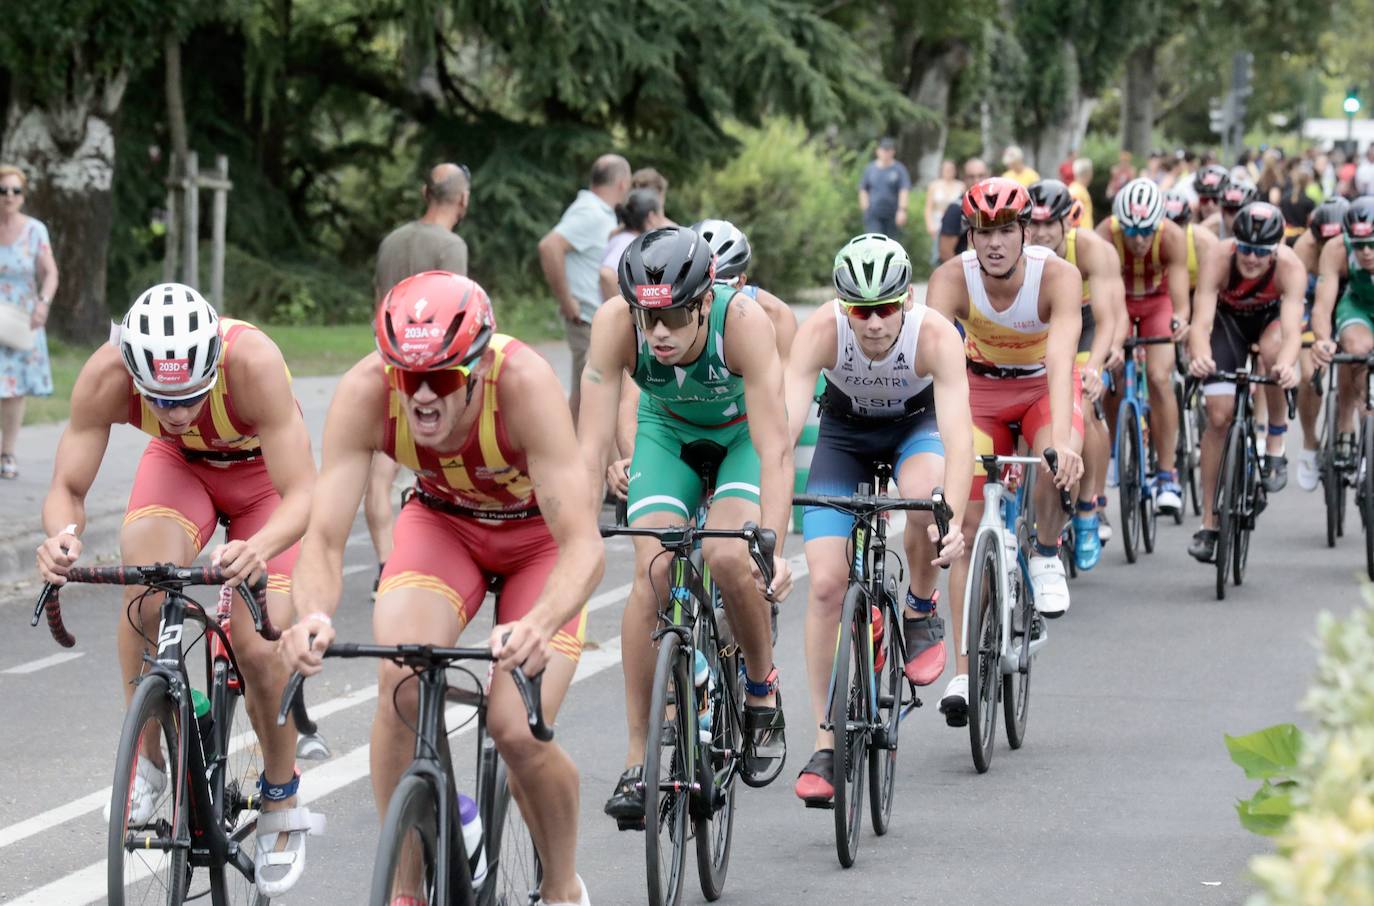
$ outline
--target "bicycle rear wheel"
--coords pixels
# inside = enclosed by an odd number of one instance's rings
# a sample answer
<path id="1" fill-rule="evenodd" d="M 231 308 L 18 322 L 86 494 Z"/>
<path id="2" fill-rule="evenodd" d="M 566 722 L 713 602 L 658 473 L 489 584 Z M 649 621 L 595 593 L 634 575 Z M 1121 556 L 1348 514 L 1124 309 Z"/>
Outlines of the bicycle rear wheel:
<path id="1" fill-rule="evenodd" d="M 1218 475 L 1215 506 L 1218 532 L 1216 551 L 1216 595 L 1218 600 L 1224 600 L 1226 587 L 1229 577 L 1234 533 L 1238 515 L 1239 499 L 1238 471 L 1243 466 L 1244 444 L 1243 429 L 1238 422 L 1233 422 L 1228 432 Z"/>
<path id="2" fill-rule="evenodd" d="M 173 845 L 175 840 L 188 840 L 187 814 L 188 778 L 183 758 L 189 735 L 180 724 L 179 705 L 172 697 L 167 679 L 152 673 L 139 681 L 123 725 L 116 757 L 108 828 L 107 861 L 107 891 L 109 906 L 139 906 L 146 903 L 178 905 L 184 901 L 190 878 L 187 847 Z M 132 800 L 140 754 L 147 748 L 156 752 L 152 760 L 161 759 L 166 786 L 142 815 L 132 815 Z"/>
<path id="3" fill-rule="evenodd" d="M 689 667 L 693 659 L 691 650 L 676 632 L 669 632 L 660 639 L 646 739 L 644 769 L 645 835 L 648 902 L 652 906 L 675 906 L 681 897 L 688 839 L 691 776 L 689 763 L 695 736 L 696 711 L 693 707 L 693 687 Z"/>
<path id="4" fill-rule="evenodd" d="M 863 585 L 850 584 L 843 603 L 830 694 L 830 717 L 835 741 L 834 772 L 834 815 L 837 855 L 842 866 L 848 868 L 854 864 L 862 819 L 862 800 L 869 734 L 868 724 L 869 680 L 868 642 L 857 632 L 861 628 L 866 631 L 869 624 L 863 617 L 869 606 Z"/>
<path id="5" fill-rule="evenodd" d="M 428 776 L 410 772 L 402 777 L 392 796 L 379 838 L 369 901 L 372 906 L 389 906 L 396 896 L 410 896 L 422 902 L 437 903 L 438 885 L 444 857 L 439 851 L 438 791 Z M 450 889 L 467 876 L 466 866 L 449 867 Z M 455 821 L 449 835 L 461 841 L 461 832 Z M 450 899 L 461 903 L 458 890 L 449 889 Z M 455 847 L 455 852 L 446 855 L 458 860 L 461 847 Z"/>
<path id="6" fill-rule="evenodd" d="M 1011 644 L 1019 656 L 1019 670 L 1009 674 L 1002 674 L 1002 686 L 1001 691 L 1008 744 L 1014 750 L 1020 748 L 1024 740 L 1028 720 L 1031 674 L 1030 642 L 1037 617 L 1029 591 L 1024 583 L 1018 583 L 1016 600 L 1012 611 Z"/>
<path id="7" fill-rule="evenodd" d="M 966 600 L 968 627 L 968 722 L 972 755 L 977 772 L 984 773 L 989 769 L 994 747 L 997 721 L 997 700 L 1002 677 L 1000 672 L 1001 620 L 1000 584 L 1003 580 L 997 554 L 997 539 L 988 531 L 978 536 L 971 562 Z"/>
<path id="8" fill-rule="evenodd" d="M 1135 563 L 1137 559 L 1137 547 L 1141 532 L 1141 511 L 1140 507 L 1141 481 L 1140 436 L 1137 428 L 1139 417 L 1134 405 L 1128 400 L 1123 403 L 1119 411 L 1118 420 L 1117 454 L 1121 523 L 1120 530 L 1124 552 L 1129 563 Z"/>
<path id="9" fill-rule="evenodd" d="M 1195 485 L 1196 477 L 1192 455 L 1192 448 L 1196 441 L 1193 431 L 1195 426 L 1191 414 L 1186 407 L 1184 387 L 1182 380 L 1175 376 L 1173 383 L 1174 400 L 1179 419 L 1179 429 L 1177 433 L 1175 451 L 1175 467 L 1179 475 L 1179 484 L 1181 491 L 1182 504 L 1173 516 L 1176 525 L 1182 524 L 1184 514 L 1190 500 L 1197 506 Z"/>
<path id="10" fill-rule="evenodd" d="M 239 847 L 247 866 L 252 866 L 256 849 L 257 805 L 257 780 L 263 766 L 261 749 L 246 708 L 240 708 L 241 688 L 229 664 L 222 661 L 215 665 L 210 698 L 216 738 L 226 755 L 211 775 L 211 793 L 219 811 L 219 817 L 226 836 Z M 271 899 L 259 892 L 252 875 L 246 875 L 230 864 L 211 869 L 211 886 L 218 886 L 229 906 L 267 906 Z"/>
<path id="11" fill-rule="evenodd" d="M 484 742 L 481 760 L 482 782 L 481 812 L 484 826 L 488 871 L 478 898 L 479 906 L 524 906 L 537 902 L 542 878 L 542 866 L 528 827 L 524 821 L 519 804 L 510 789 L 507 768 L 491 741 Z"/>
<path id="12" fill-rule="evenodd" d="M 1358 494 L 1362 504 L 1367 574 L 1374 580 L 1374 416 L 1366 415 L 1362 423 L 1361 452 L 1356 474 L 1358 481 Z"/>
<path id="13" fill-rule="evenodd" d="M 1159 473 L 1158 461 L 1152 450 L 1141 451 L 1149 456 L 1146 483 L 1141 489 L 1139 504 L 1142 541 L 1145 553 L 1153 553 L 1157 534 L 1157 513 L 1153 480 Z"/>
<path id="14" fill-rule="evenodd" d="M 709 632 L 707 620 L 699 620 L 698 644 L 715 678 L 715 686 L 710 695 L 709 707 L 712 721 L 709 731 L 709 741 L 698 748 L 701 758 L 698 774 L 702 788 L 701 805 L 694 816 L 693 827 L 699 883 L 704 897 L 711 902 L 722 896 L 729 864 L 735 811 L 737 759 L 745 746 L 742 724 L 743 692 L 740 686 L 740 656 L 736 648 L 723 657 L 721 640 Z M 722 620 L 724 611 L 715 611 Z"/>
<path id="15" fill-rule="evenodd" d="M 898 616 L 897 599 L 890 588 L 883 593 L 885 602 L 880 609 L 885 626 L 881 642 L 885 659 L 882 669 L 877 672 L 877 734 L 869 747 L 869 793 L 871 822 L 876 835 L 885 835 L 888 829 L 895 795 L 896 763 L 905 679 L 903 668 L 905 659 Z"/>

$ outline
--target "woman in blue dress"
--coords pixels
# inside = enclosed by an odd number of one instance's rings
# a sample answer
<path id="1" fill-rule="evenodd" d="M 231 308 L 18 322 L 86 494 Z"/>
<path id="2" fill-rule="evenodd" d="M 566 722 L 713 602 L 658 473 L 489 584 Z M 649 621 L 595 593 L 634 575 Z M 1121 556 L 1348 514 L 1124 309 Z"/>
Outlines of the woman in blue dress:
<path id="1" fill-rule="evenodd" d="M 22 213 L 27 180 L 20 170 L 11 166 L 0 166 L 0 305 L 17 307 L 25 314 L 33 331 L 31 344 L 21 349 L 0 339 L 0 478 L 11 479 L 18 477 L 16 452 L 26 397 L 51 395 L 53 388 L 44 327 L 58 283 L 58 273 L 47 229 L 43 223 Z"/>

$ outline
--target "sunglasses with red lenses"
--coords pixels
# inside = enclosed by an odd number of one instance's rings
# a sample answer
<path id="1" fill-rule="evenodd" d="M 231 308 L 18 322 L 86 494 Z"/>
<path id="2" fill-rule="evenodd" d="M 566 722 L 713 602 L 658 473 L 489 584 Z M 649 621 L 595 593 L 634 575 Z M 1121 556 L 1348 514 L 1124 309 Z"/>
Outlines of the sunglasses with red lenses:
<path id="1" fill-rule="evenodd" d="M 901 311 L 904 305 L 904 298 L 900 299 L 866 304 L 854 304 L 843 302 L 839 303 L 845 315 L 866 321 L 875 314 L 880 318 L 886 318 Z"/>
<path id="2" fill-rule="evenodd" d="M 390 371 L 391 384 L 397 390 L 407 396 L 413 396 L 426 384 L 437 397 L 445 397 L 464 387 L 470 378 L 471 367 L 465 365 L 446 369 L 429 371 L 409 371 L 392 367 Z"/>

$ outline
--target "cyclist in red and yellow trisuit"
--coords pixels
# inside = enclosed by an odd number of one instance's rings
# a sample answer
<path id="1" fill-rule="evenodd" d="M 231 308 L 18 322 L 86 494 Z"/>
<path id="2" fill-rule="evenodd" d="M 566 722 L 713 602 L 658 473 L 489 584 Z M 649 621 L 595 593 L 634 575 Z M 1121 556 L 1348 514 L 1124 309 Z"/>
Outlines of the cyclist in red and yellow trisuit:
<path id="1" fill-rule="evenodd" d="M 116 340 L 99 348 L 84 365 L 72 393 L 70 422 L 59 443 L 52 482 L 42 512 L 47 539 L 38 550 L 38 566 L 45 579 L 58 585 L 81 552 L 80 532 L 85 522 L 85 497 L 100 468 L 112 425 L 128 423 L 152 435 L 138 467 L 120 535 L 121 561 L 126 564 L 191 563 L 213 536 L 218 521 L 226 523 L 228 540 L 212 557 L 236 583 L 268 575 L 268 609 L 277 624 L 288 623 L 290 574 L 308 514 L 315 473 L 308 432 L 291 392 L 289 373 L 279 350 L 265 334 L 246 322 L 222 319 L 194 289 L 180 284 L 160 284 L 143 293 L 122 320 Z M 263 753 L 263 815 L 256 850 L 258 890 L 271 897 L 289 890 L 304 868 L 304 834 L 321 827 L 307 810 L 295 808 L 295 727 L 276 727 L 275 718 L 287 675 L 270 644 L 254 631 L 245 609 L 234 609 L 232 629 L 237 662 L 246 680 L 246 704 Z M 126 705 L 157 633 L 161 595 L 149 596 L 139 603 L 135 620 L 117 619 L 117 643 Z M 166 768 L 155 739 L 150 739 L 136 767 L 130 822 L 147 821 L 167 786 Z M 129 586 L 125 592 L 126 610 L 146 589 Z"/>
<path id="2" fill-rule="evenodd" d="M 553 724 L 581 654 L 587 599 L 603 574 L 604 552 L 584 475 L 566 399 L 550 364 L 516 339 L 496 333 L 487 293 L 469 278 L 433 270 L 405 279 L 393 288 L 379 308 L 376 325 L 378 350 L 355 365 L 339 383 L 326 421 L 321 476 L 292 589 L 298 624 L 283 635 L 283 656 L 292 668 L 311 675 L 321 670 L 321 653 L 334 636 L 330 618 L 340 599 L 343 554 L 375 452 L 384 453 L 417 473 L 416 489 L 395 520 L 392 552 L 383 571 L 372 616 L 376 643 L 453 645 L 481 606 L 491 577 L 503 580 L 491 643 L 499 662 L 489 692 L 488 729 L 510 771 L 510 787 L 530 828 L 542 867 L 541 903 L 587 905 L 587 891 L 575 871 L 578 793 L 577 767 L 559 746 L 537 742 L 529 733 L 524 706 L 508 672 L 519 666 L 530 676 L 542 671 L 544 719 Z M 407 669 L 383 660 L 371 744 L 371 777 L 379 814 L 385 815 L 392 793 L 414 754 L 418 689 Z"/>
<path id="3" fill-rule="evenodd" d="M 1059 617 L 1069 608 L 1069 594 L 1057 547 L 1065 517 L 1060 507 L 1057 488 L 1071 489 L 1083 474 L 1081 392 L 1074 362 L 1081 321 L 1082 278 L 1077 269 L 1042 246 L 1027 245 L 1025 234 L 1032 207 L 1026 188 L 1006 178 L 991 178 L 973 185 L 964 196 L 963 213 L 968 226 L 969 250 L 936 269 L 928 284 L 927 305 L 959 324 L 964 333 L 976 454 L 1012 454 L 1011 422 L 1020 422 L 1022 435 L 1038 456 L 1049 446 L 1059 452 L 1059 471 L 1037 484 L 1037 512 L 1043 515 L 1028 563 L 1037 609 L 1047 617 Z M 947 688 L 939 706 L 950 726 L 964 726 L 967 721 L 967 658 L 959 656 L 956 675 Z M 968 553 L 952 567 L 949 585 L 953 626 L 963 626 L 964 593 L 970 558 Z M 986 476 L 980 467 L 975 469 L 970 502 L 964 517 L 964 537 L 974 538 L 983 508 L 981 497 Z"/>

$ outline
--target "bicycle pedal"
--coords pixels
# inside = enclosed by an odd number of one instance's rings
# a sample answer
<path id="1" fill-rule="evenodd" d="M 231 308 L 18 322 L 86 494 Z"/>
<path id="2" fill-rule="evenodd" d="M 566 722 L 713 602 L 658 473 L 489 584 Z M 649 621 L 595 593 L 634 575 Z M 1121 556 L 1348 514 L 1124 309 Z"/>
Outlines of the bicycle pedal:
<path id="1" fill-rule="evenodd" d="M 807 809 L 815 809 L 834 810 L 834 803 L 833 799 L 819 800 L 821 799 L 806 799 L 802 801 Z"/>
<path id="2" fill-rule="evenodd" d="M 616 818 L 618 831 L 645 831 L 645 823 L 643 818 L 633 819 L 624 819 Z"/>

